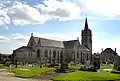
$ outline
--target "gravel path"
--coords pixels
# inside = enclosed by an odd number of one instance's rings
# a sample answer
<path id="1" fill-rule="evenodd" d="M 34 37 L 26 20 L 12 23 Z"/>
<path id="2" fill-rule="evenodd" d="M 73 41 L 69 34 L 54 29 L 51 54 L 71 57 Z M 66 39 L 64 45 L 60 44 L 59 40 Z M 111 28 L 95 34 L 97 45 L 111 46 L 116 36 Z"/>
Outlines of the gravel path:
<path id="1" fill-rule="evenodd" d="M 48 80 L 36 79 L 25 79 L 12 76 L 15 75 L 13 73 L 9 73 L 4 69 L 0 69 L 0 81 L 50 81 Z"/>

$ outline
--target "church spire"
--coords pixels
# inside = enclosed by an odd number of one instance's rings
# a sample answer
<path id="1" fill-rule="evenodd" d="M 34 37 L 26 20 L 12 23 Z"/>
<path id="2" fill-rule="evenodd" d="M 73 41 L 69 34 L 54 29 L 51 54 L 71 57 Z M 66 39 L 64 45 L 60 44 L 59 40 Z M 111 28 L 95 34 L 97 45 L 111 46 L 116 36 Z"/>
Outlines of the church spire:
<path id="1" fill-rule="evenodd" d="M 89 29 L 88 26 L 87 18 L 86 16 L 85 22 L 85 26 L 84 30 L 88 30 Z"/>

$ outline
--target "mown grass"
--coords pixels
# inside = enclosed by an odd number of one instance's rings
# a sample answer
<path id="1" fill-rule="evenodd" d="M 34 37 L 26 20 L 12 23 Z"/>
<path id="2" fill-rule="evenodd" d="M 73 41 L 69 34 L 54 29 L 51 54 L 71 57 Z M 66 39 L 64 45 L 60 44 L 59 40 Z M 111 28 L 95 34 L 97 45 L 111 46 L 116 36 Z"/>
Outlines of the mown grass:
<path id="1" fill-rule="evenodd" d="M 23 70 L 19 68 L 12 68 L 12 72 L 16 74 L 14 75 L 21 78 L 31 78 L 46 72 L 53 70 L 53 68 L 44 68 L 46 67 L 41 68 L 37 67 L 32 67 L 34 68 L 29 68 L 29 70 Z"/>
<path id="2" fill-rule="evenodd" d="M 103 69 L 113 69 L 113 65 L 101 65 L 100 68 Z"/>
<path id="3" fill-rule="evenodd" d="M 69 68 L 75 69 L 76 70 L 81 69 L 79 68 L 84 65 L 80 64 L 76 64 L 75 66 L 71 66 L 69 63 Z M 113 65 L 102 65 L 101 64 L 100 69 L 113 69 Z M 59 68 L 59 66 L 55 66 L 55 68 Z"/>
<path id="4" fill-rule="evenodd" d="M 74 66 L 69 65 L 69 69 L 70 68 L 77 70 L 80 69 L 81 64 L 77 64 Z"/>
<path id="5" fill-rule="evenodd" d="M 82 80 L 87 81 L 85 80 L 89 81 L 87 80 L 91 81 L 96 80 L 94 81 L 98 80 L 96 81 L 100 80 L 104 81 L 102 80 L 118 80 L 119 79 L 120 81 L 120 75 L 118 74 L 105 73 L 99 72 L 89 72 L 81 71 L 77 71 L 75 72 L 63 74 L 59 76 L 53 78 L 53 80 L 58 80 L 56 81 L 61 80 L 65 80 L 63 81 L 68 80 L 66 81 L 71 80 L 75 80 L 73 81 L 78 80 L 76 81 L 80 80 L 80 81 Z"/>
<path id="6" fill-rule="evenodd" d="M 111 73 L 120 74 L 120 71 L 113 69 L 111 72 Z"/>

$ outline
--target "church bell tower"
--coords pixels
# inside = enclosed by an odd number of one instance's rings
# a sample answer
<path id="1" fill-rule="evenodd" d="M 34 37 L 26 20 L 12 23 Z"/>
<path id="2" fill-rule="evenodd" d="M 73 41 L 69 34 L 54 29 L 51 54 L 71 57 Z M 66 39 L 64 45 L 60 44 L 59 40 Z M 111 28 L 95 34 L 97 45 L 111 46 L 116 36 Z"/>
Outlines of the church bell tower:
<path id="1" fill-rule="evenodd" d="M 87 17 L 85 20 L 85 26 L 83 31 L 82 29 L 82 32 L 81 37 L 82 35 L 81 44 L 83 45 L 89 49 L 92 55 L 92 33 L 88 26 Z"/>

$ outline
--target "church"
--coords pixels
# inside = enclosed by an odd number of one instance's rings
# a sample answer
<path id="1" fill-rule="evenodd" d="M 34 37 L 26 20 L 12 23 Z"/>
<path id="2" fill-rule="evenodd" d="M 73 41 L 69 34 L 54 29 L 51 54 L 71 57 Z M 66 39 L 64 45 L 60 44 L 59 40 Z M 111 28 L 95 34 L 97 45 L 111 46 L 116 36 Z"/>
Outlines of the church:
<path id="1" fill-rule="evenodd" d="M 16 59 L 19 64 L 23 63 L 43 63 L 41 64 L 50 63 L 61 63 L 63 60 L 69 62 L 73 61 L 75 63 L 85 63 L 86 61 L 90 61 L 91 63 L 92 59 L 92 32 L 89 28 L 88 26 L 87 17 L 85 20 L 85 24 L 84 28 L 81 32 L 81 44 L 78 38 L 76 40 L 60 41 L 44 38 L 39 37 L 35 37 L 33 33 L 31 33 L 31 36 L 29 41 L 27 45 L 28 46 L 23 46 L 15 50 L 13 50 L 13 63 Z"/>

